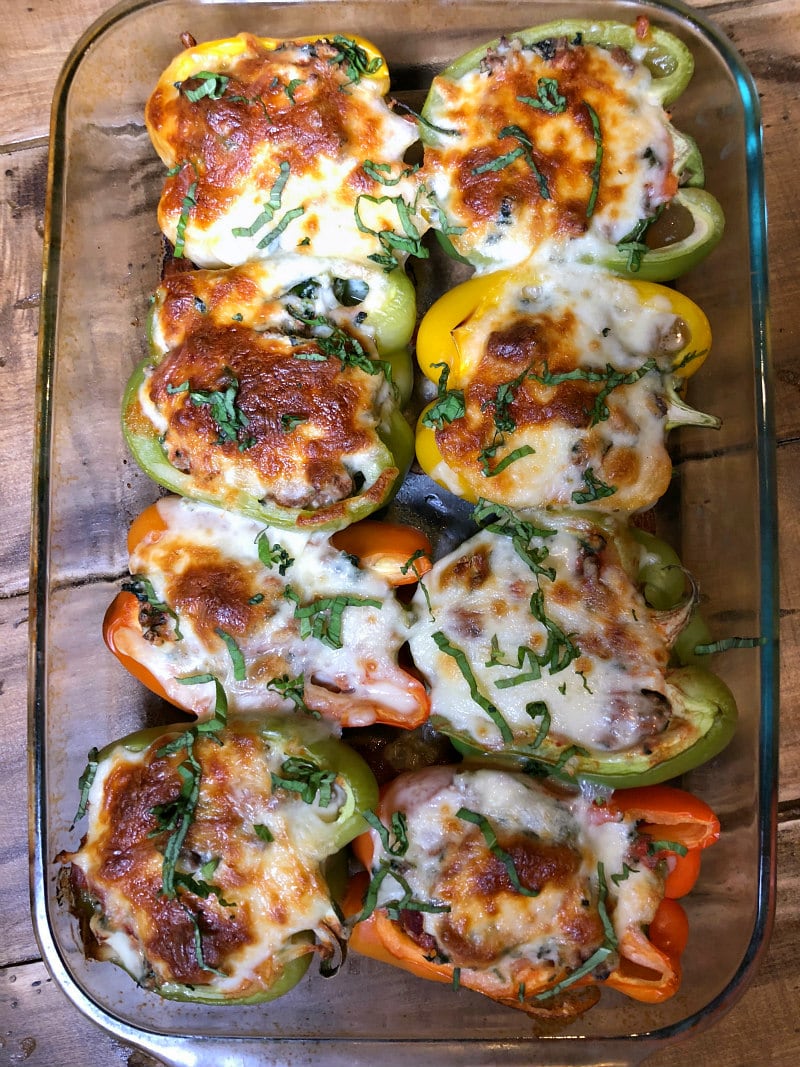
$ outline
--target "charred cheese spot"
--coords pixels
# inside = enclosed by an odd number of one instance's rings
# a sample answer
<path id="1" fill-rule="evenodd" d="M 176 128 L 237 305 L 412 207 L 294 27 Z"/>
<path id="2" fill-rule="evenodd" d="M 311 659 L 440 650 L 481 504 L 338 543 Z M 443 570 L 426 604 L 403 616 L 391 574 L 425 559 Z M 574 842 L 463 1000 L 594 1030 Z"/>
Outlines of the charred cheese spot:
<path id="1" fill-rule="evenodd" d="M 360 468 L 368 467 L 386 452 L 377 428 L 392 399 L 387 381 L 380 372 L 372 374 L 324 355 L 316 341 L 260 333 L 234 326 L 218 330 L 201 326 L 151 370 L 140 391 L 141 405 L 164 436 L 164 448 L 172 464 L 191 475 L 198 487 L 225 502 L 240 491 L 283 506 L 319 509 L 347 498 L 357 491 L 355 478 Z M 236 417 L 227 435 L 216 416 L 213 399 L 229 395 Z"/>
<path id="2" fill-rule="evenodd" d="M 164 851 L 173 832 L 157 814 L 180 802 L 184 785 L 185 748 L 170 754 L 163 749 L 176 734 L 163 734 L 147 746 L 118 744 L 103 755 L 89 800 L 89 827 L 78 851 L 60 858 L 70 864 L 74 893 L 92 898 L 94 915 L 89 926 L 99 955 L 121 963 L 146 987 L 167 991 L 176 984 L 208 989 L 222 1000 L 252 997 L 267 992 L 293 960 L 314 951 L 313 934 L 323 955 L 331 952 L 331 939 L 340 928 L 321 866 L 334 851 L 331 826 L 340 802 L 335 796 L 329 811 L 306 803 L 292 794 L 273 795 L 271 773 L 279 773 L 287 753 L 274 734 L 262 734 L 255 724 L 241 720 L 215 737 L 196 737 L 192 751 L 199 792 L 183 844 L 175 861 L 175 891 L 169 894 L 164 887 Z M 269 824 L 272 838 L 268 845 L 252 831 L 254 823 Z"/>
<path id="3" fill-rule="evenodd" d="M 353 81 L 337 45 L 327 40 L 270 44 L 244 33 L 231 41 L 187 51 L 173 61 L 146 104 L 146 123 L 156 149 L 167 167 L 181 169 L 166 179 L 159 207 L 159 223 L 173 244 L 182 239 L 184 255 L 200 266 L 232 265 L 278 251 L 306 251 L 320 255 L 346 255 L 362 259 L 382 252 L 376 231 L 402 229 L 395 204 L 376 205 L 370 233 L 360 231 L 355 219 L 360 196 L 383 197 L 388 188 L 362 168 L 370 160 L 392 184 L 387 193 L 414 205 L 419 184 L 402 162 L 405 151 L 416 138 L 415 124 L 393 113 L 384 102 L 385 79 L 365 76 Z M 193 100 L 190 96 L 203 84 L 196 76 L 204 71 L 222 76 L 217 91 Z"/>
<path id="4" fill-rule="evenodd" d="M 675 326 L 674 313 L 641 304 L 634 288 L 621 280 L 575 268 L 570 274 L 541 273 L 536 284 L 526 284 L 522 274 L 453 333 L 460 359 L 448 385 L 463 390 L 465 413 L 435 430 L 436 444 L 447 465 L 468 483 L 477 498 L 483 497 L 515 508 L 588 506 L 593 509 L 631 511 L 652 505 L 667 489 L 672 467 L 665 445 L 667 368 L 659 363 L 662 337 Z M 587 470 L 604 493 L 593 491 Z M 521 447 L 532 451 L 514 456 Z"/>
<path id="5" fill-rule="evenodd" d="M 207 719 L 214 707 L 213 685 L 180 685 L 180 677 L 211 672 L 223 682 L 232 712 L 267 710 L 289 712 L 295 707 L 275 680 L 292 680 L 308 711 L 345 725 L 367 725 L 383 718 L 400 723 L 419 714 L 423 688 L 397 664 L 410 628 L 410 618 L 383 577 L 357 567 L 347 556 L 335 549 L 324 535 L 272 530 L 257 522 L 182 498 L 162 498 L 156 506 L 165 527 L 156 538 L 144 538 L 131 553 L 131 572 L 149 579 L 158 599 L 175 611 L 181 636 L 177 636 L 173 620 L 157 642 L 149 641 L 146 629 L 128 628 L 117 635 L 118 647 L 150 671 L 176 704 Z M 316 638 L 302 636 L 293 601 L 287 598 L 287 590 L 295 592 L 303 605 L 344 595 L 355 602 L 342 610 L 341 648 L 330 647 Z M 218 634 L 223 630 L 235 642 L 245 662 L 245 678 L 236 678 L 230 652 Z M 266 565 L 259 556 L 260 549 L 275 559 Z M 358 606 L 367 599 L 380 605 Z"/>
<path id="6" fill-rule="evenodd" d="M 666 114 L 650 90 L 650 74 L 620 49 L 610 50 L 560 39 L 541 49 L 514 38 L 502 40 L 497 49 L 487 53 L 480 67 L 451 80 L 444 74 L 434 80 L 425 115 L 436 127 L 458 131 L 459 137 L 430 138 L 425 150 L 424 173 L 451 227 L 464 227 L 465 232 L 450 236 L 460 254 L 476 257 L 482 268 L 516 265 L 550 240 L 620 241 L 636 223 L 672 197 L 678 186 L 673 169 L 673 142 Z M 551 89 L 549 106 L 542 106 L 542 85 Z M 602 162 L 597 175 L 598 138 L 602 148 Z M 600 126 L 596 132 L 592 111 Z"/>
<path id="7" fill-rule="evenodd" d="M 437 728 L 490 750 L 504 747 L 499 728 L 475 699 L 461 666 L 435 643 L 434 632 L 442 633 L 464 655 L 481 696 L 497 709 L 511 732 L 514 746 L 533 745 L 542 727 L 541 713 L 532 719 L 529 708 L 547 706 L 547 740 L 577 745 L 591 753 L 644 751 L 673 723 L 667 680 L 668 646 L 652 611 L 648 608 L 615 542 L 624 536 L 623 527 L 610 523 L 605 527 L 579 517 L 548 514 L 540 518 L 546 532 L 525 546 L 542 557 L 536 574 L 518 554 L 511 537 L 485 530 L 436 563 L 424 580 L 431 607 L 417 593 L 418 617 L 410 638 L 411 655 L 430 686 L 431 720 Z M 481 583 L 465 585 L 456 576 L 472 572 L 475 560 L 480 560 Z M 547 658 L 555 629 L 561 633 L 559 663 Z"/>

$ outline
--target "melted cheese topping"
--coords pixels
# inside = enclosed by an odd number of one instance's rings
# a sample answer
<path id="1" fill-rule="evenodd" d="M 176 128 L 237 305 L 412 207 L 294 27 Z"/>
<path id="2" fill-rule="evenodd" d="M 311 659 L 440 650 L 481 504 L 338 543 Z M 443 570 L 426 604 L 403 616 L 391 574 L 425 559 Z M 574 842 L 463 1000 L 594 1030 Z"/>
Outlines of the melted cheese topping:
<path id="1" fill-rule="evenodd" d="M 155 294 L 150 322 L 150 341 L 157 355 L 162 356 L 181 345 L 195 332 L 209 326 L 222 330 L 237 324 L 243 329 L 295 334 L 304 329 L 303 320 L 323 319 L 357 336 L 362 343 L 386 351 L 402 347 L 410 339 L 403 333 L 396 337 L 390 332 L 386 345 L 385 308 L 405 298 L 405 291 L 397 295 L 397 284 L 383 271 L 345 260 L 327 260 L 311 256 L 284 255 L 225 270 L 175 271 L 166 276 Z"/>
<path id="2" fill-rule="evenodd" d="M 399 472 L 382 438 L 395 409 L 396 395 L 373 349 L 340 330 L 336 343 L 347 357 L 332 353 L 323 340 L 262 331 L 237 322 L 222 323 L 202 312 L 186 321 L 184 299 L 180 287 L 162 307 L 161 317 L 182 340 L 155 365 L 147 368 L 138 396 L 142 412 L 162 438 L 167 457 L 174 467 L 191 475 L 196 490 L 235 508 L 237 497 L 243 492 L 263 502 L 289 508 L 324 509 L 359 494 L 376 493 L 376 507 Z"/>
<path id="3" fill-rule="evenodd" d="M 406 150 L 417 138 L 415 123 L 393 113 L 384 102 L 385 79 L 361 75 L 355 81 L 338 45 L 323 38 L 315 42 L 284 42 L 271 49 L 254 36 L 243 34 L 214 48 L 182 53 L 164 74 L 146 107 L 146 122 L 155 147 L 167 167 L 181 169 L 167 178 L 159 205 L 159 225 L 173 244 L 182 244 L 184 256 L 201 267 L 233 265 L 280 252 L 299 252 L 364 260 L 374 256 L 393 258 L 395 266 L 406 257 L 402 249 L 389 247 L 379 235 L 385 230 L 405 241 L 419 237 L 427 225 L 415 209 L 419 186 L 412 169 L 401 163 Z M 220 90 L 193 101 L 187 94 L 202 88 L 204 73 L 220 74 L 226 81 Z"/>
<path id="4" fill-rule="evenodd" d="M 671 475 L 671 462 L 665 447 L 666 412 L 665 379 L 669 372 L 668 352 L 681 322 L 666 304 L 643 305 L 633 284 L 578 266 L 567 273 L 537 273 L 535 282 L 515 278 L 453 334 L 459 357 L 447 386 L 464 391 L 465 414 L 436 430 L 436 442 L 446 464 L 470 485 L 475 495 L 516 508 L 588 506 L 593 509 L 630 511 L 651 506 L 666 491 Z M 457 482 L 444 466 L 434 474 L 457 490 Z"/>
<path id="5" fill-rule="evenodd" d="M 207 988 L 222 999 L 254 996 L 271 988 L 291 961 L 318 949 L 328 955 L 342 930 L 321 870 L 322 863 L 336 851 L 332 844 L 335 823 L 345 801 L 345 791 L 336 784 L 328 807 L 321 806 L 320 795 L 309 805 L 296 793 L 273 787 L 271 774 L 281 775 L 286 757 L 302 753 L 302 745 L 286 742 L 241 720 L 214 738 L 200 737 L 192 745 L 200 780 L 198 800 L 175 869 L 213 887 L 207 897 L 178 886 L 173 897 L 163 893 L 164 849 L 171 834 L 160 826 L 156 806 L 175 804 L 184 781 L 177 767 L 186 759 L 186 749 L 166 755 L 162 748 L 172 739 L 168 732 L 140 752 L 118 745 L 100 762 L 88 799 L 89 826 L 78 852 L 61 857 L 72 864 L 72 882 L 79 894 L 88 894 L 96 905 L 90 927 L 103 956 L 121 964 L 142 984 L 155 989 L 175 983 Z M 197 955 L 196 930 L 200 938 L 202 960 Z"/>
<path id="6" fill-rule="evenodd" d="M 618 555 L 612 530 L 581 519 L 547 514 L 527 547 L 536 571 L 519 557 L 512 537 L 484 530 L 437 563 L 424 579 L 431 610 L 420 590 L 417 594 L 418 619 L 409 641 L 413 658 L 430 685 L 432 724 L 489 750 L 503 749 L 501 718 L 514 747 L 527 746 L 533 757 L 543 738 L 564 748 L 575 744 L 595 755 L 605 752 L 642 752 L 667 727 L 672 710 L 665 675 L 668 658 L 667 642 Z M 474 686 L 456 657 L 437 646 L 437 633 L 465 658 Z"/>
<path id="7" fill-rule="evenodd" d="M 486 54 L 479 67 L 454 80 L 441 76 L 434 80 L 426 111 L 427 120 L 450 135 L 427 131 L 423 175 L 446 217 L 450 238 L 459 254 L 478 257 L 479 269 L 494 269 L 521 263 L 537 248 L 551 242 L 573 242 L 568 254 L 576 259 L 595 242 L 616 244 L 678 189 L 673 172 L 673 142 L 667 118 L 653 91 L 650 72 L 621 49 L 609 51 L 594 45 L 576 45 L 564 39 L 527 46 L 514 37 Z"/>
<path id="8" fill-rule="evenodd" d="M 406 931 L 429 958 L 438 953 L 461 970 L 461 981 L 491 995 L 515 995 L 524 984 L 526 995 L 569 976 L 604 943 L 605 935 L 599 907 L 601 864 L 607 896 L 604 904 L 619 942 L 628 928 L 637 931 L 651 920 L 664 893 L 661 874 L 633 858 L 632 848 L 637 836 L 633 821 L 614 818 L 582 797 L 556 796 L 533 779 L 503 771 L 438 768 L 400 777 L 389 790 L 389 806 L 406 814 L 408 849 L 392 866 L 400 871 L 418 901 L 450 908 L 438 911 L 400 912 Z M 457 813 L 462 809 L 484 819 L 496 837 L 499 848 L 509 857 L 524 893 L 514 885 L 505 862 L 487 843 L 481 826 Z M 382 908 L 403 895 L 393 877 L 386 877 L 381 886 L 377 905 Z M 373 832 L 376 860 L 386 862 L 377 835 Z M 626 862 L 631 870 L 617 885 L 611 876 L 624 873 Z"/>
<path id="9" fill-rule="evenodd" d="M 214 684 L 183 685 L 177 678 L 210 672 L 223 684 L 231 711 L 298 711 L 297 704 L 284 692 L 287 679 L 307 709 L 349 726 L 372 724 L 388 708 L 399 721 L 418 712 L 419 697 L 410 677 L 397 665 L 397 655 L 409 631 L 409 618 L 383 578 L 357 566 L 324 537 L 266 528 L 258 522 L 174 496 L 156 504 L 166 529 L 145 536 L 130 557 L 131 573 L 149 579 L 156 597 L 176 613 L 177 622 L 162 611 L 140 613 L 140 622 L 117 632 L 117 649 L 147 667 L 175 703 L 203 719 L 210 717 L 215 701 Z M 303 637 L 297 609 L 335 597 L 348 597 L 352 602 L 341 610 L 340 648 L 314 636 Z M 233 659 L 221 631 L 236 644 L 244 660 L 244 678 L 237 678 Z M 259 559 L 259 542 L 268 547 L 275 562 L 268 567 Z M 321 606 L 320 618 L 329 617 L 332 609 Z M 287 592 L 299 598 L 300 604 L 287 597 Z"/>

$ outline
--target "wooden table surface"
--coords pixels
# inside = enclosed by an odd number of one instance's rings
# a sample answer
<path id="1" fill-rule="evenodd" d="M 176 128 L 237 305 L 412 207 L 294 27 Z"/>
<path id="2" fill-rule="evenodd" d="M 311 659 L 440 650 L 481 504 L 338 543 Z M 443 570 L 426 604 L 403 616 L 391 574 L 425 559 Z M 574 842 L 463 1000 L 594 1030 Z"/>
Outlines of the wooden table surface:
<path id="1" fill-rule="evenodd" d="M 142 1067 L 151 1060 L 124 1048 L 82 1018 L 48 977 L 28 918 L 26 700 L 30 478 L 34 425 L 34 393 L 49 115 L 55 81 L 66 54 L 83 31 L 109 5 L 108 0 L 0 0 L 0 18 L 0 360 L 0 732 L 0 1063 L 50 1067 Z M 794 364 L 800 350 L 800 199 L 798 192 L 800 113 L 800 0 L 703 0 L 697 3 L 734 42 L 753 74 L 762 98 L 770 236 L 770 273 L 781 550 L 781 643 L 782 697 L 777 910 L 774 934 L 755 981 L 740 1001 L 714 1028 L 648 1060 L 650 1067 L 672 1067 L 701 1061 L 713 1067 L 796 1067 L 800 1062 L 800 793 L 800 631 L 800 553 L 795 551 L 800 483 L 800 368 Z"/>

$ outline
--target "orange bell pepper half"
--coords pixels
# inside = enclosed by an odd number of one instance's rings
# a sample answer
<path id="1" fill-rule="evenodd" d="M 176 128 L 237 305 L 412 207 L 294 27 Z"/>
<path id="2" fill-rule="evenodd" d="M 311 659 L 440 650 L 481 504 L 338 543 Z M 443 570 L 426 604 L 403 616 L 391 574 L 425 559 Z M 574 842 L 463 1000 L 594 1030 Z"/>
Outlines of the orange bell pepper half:
<path id="1" fill-rule="evenodd" d="M 617 967 L 602 980 L 589 974 L 575 982 L 574 988 L 606 985 L 637 1001 L 654 1004 L 667 1000 L 677 992 L 681 981 L 681 957 L 688 943 L 689 927 L 685 911 L 673 897 L 687 893 L 696 880 L 701 850 L 717 841 L 720 822 L 708 806 L 697 797 L 673 787 L 657 786 L 617 791 L 606 804 L 611 813 L 636 818 L 639 831 L 652 839 L 689 848 L 686 857 L 674 853 L 679 863 L 666 879 L 665 895 L 646 929 L 627 928 L 619 941 Z M 354 924 L 349 944 L 356 952 L 430 980 L 450 984 L 454 979 L 453 966 L 425 958 L 416 942 L 383 912 L 376 909 L 365 919 Z M 361 873 L 352 880 L 344 904 L 345 914 L 353 921 L 361 909 L 370 878 Z M 369 872 L 374 862 L 375 841 L 372 833 L 364 833 L 351 844 L 357 858 Z M 393 809 L 391 783 L 383 789 L 376 814 L 388 826 Z M 460 973 L 459 984 L 483 993 L 480 971 Z M 498 999 L 512 1007 L 525 1007 L 511 997 Z"/>

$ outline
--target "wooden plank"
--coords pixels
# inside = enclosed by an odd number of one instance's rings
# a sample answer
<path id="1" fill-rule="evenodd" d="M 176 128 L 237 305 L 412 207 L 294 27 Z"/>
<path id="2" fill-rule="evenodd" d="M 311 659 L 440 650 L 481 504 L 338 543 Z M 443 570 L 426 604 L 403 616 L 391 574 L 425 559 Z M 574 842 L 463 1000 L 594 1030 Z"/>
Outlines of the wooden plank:
<path id="1" fill-rule="evenodd" d="M 40 147 L 3 156 L 0 160 L 0 311 L 0 368 L 6 400 L 0 425 L 0 455 L 5 459 L 0 465 L 0 571 L 3 575 L 5 595 L 14 595 L 27 588 L 30 518 L 30 474 L 33 444 L 31 430 L 34 423 L 36 355 L 41 278 L 42 240 L 47 158 L 47 149 Z"/>
<path id="2" fill-rule="evenodd" d="M 72 47 L 81 35 L 103 11 L 112 6 L 109 0 L 60 0 L 56 2 L 38 3 L 33 0 L 4 0 L 3 32 L 0 36 L 0 68 L 15 75 L 3 79 L 0 85 L 0 144 L 12 144 L 46 136 L 48 132 L 50 109 L 57 77 Z"/>
<path id="3" fill-rule="evenodd" d="M 35 959 L 40 955 L 29 916 L 28 863 L 27 788 L 26 672 L 28 604 L 26 597 L 17 597 L 10 600 L 0 600 L 0 763 L 0 777 L 7 802 L 0 804 L 0 928 L 3 932 L 0 942 L 0 967 L 15 961 Z"/>

